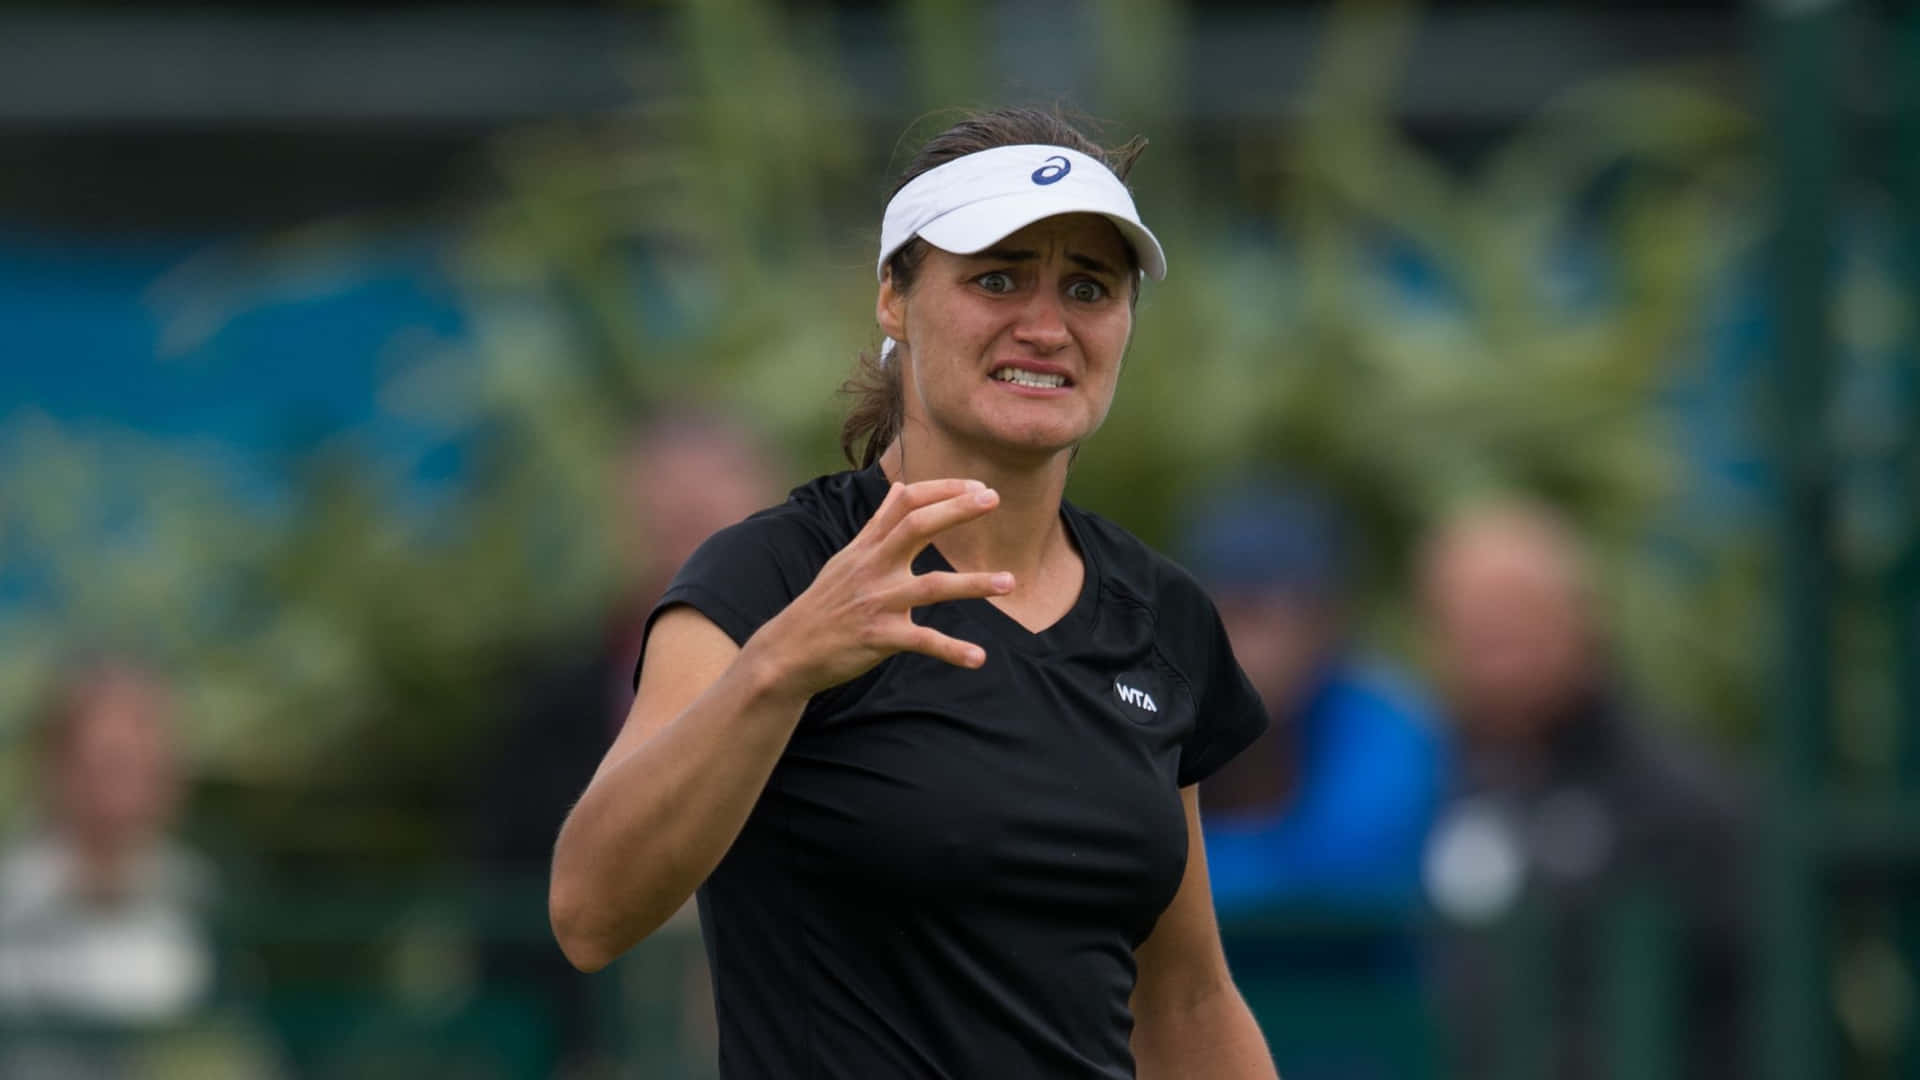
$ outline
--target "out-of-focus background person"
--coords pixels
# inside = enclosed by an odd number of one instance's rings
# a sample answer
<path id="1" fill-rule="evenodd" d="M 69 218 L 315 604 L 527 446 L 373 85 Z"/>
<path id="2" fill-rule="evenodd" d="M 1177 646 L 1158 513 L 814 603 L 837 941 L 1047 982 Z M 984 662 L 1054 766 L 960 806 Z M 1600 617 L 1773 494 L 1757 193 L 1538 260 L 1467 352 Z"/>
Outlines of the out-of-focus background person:
<path id="1" fill-rule="evenodd" d="M 56 679 L 34 724 L 39 804 L 0 851 L 0 1073 L 9 1076 L 114 1076 L 126 1067 L 122 1048 L 88 1040 L 77 1033 L 158 1031 L 194 1017 L 213 996 L 217 964 L 211 919 L 216 884 L 211 867 L 172 833 L 181 792 L 171 694 L 159 678 L 124 659 L 100 658 L 73 664 Z"/>
<path id="2" fill-rule="evenodd" d="M 611 468 L 608 501 L 619 569 L 603 613 L 559 640 L 537 644 L 539 655 L 525 665 L 524 700 L 499 738 L 493 762 L 474 792 L 478 816 L 475 827 L 481 857 L 503 872 L 545 874 L 560 821 L 589 778 L 628 711 L 645 615 L 679 567 L 706 536 L 778 500 L 779 473 L 756 436 L 741 421 L 690 409 L 638 425 Z"/>
<path id="3" fill-rule="evenodd" d="M 1739 786 L 1726 769 L 1656 716 L 1613 663 L 1580 543 L 1569 524 L 1541 505 L 1512 502 L 1466 509 L 1429 537 L 1420 568 L 1420 601 L 1454 743 L 1446 805 L 1427 852 L 1425 885 L 1442 923 L 1434 988 L 1460 1056 L 1456 1075 L 1485 1075 L 1498 1066 L 1503 1009 L 1538 1008 L 1521 995 L 1546 994 L 1552 1026 L 1551 1075 L 1573 1079 L 1616 1074 L 1605 1036 L 1612 980 L 1620 979 L 1619 901 L 1645 889 L 1671 907 L 1681 958 L 1673 1000 L 1686 1049 L 1684 1075 L 1703 1078 L 1751 1076 L 1739 1034 L 1751 972 L 1744 901 L 1755 878 L 1743 857 L 1745 809 Z M 1526 903 L 1539 907 L 1541 970 L 1532 986 L 1502 985 L 1515 979 L 1505 947 L 1483 931 Z"/>
<path id="4" fill-rule="evenodd" d="M 1411 1056 L 1408 1033 L 1392 1043 L 1321 1031 L 1311 996 L 1342 998 L 1350 1008 L 1407 1011 L 1421 991 L 1414 924 L 1420 905 L 1420 859 L 1443 785 L 1442 733 L 1420 687 L 1382 652 L 1357 637 L 1349 578 L 1359 540 L 1325 495 L 1264 477 L 1239 481 L 1190 508 L 1177 555 L 1214 596 L 1237 658 L 1270 711 L 1268 732 L 1201 787 L 1205 849 L 1228 957 L 1244 990 L 1269 1019 L 1268 1034 L 1294 1080 L 1401 1075 Z M 1294 932 L 1276 932 L 1270 919 L 1304 921 Z"/>
<path id="5" fill-rule="evenodd" d="M 1202 787 L 1208 860 L 1217 908 L 1224 912 L 1279 903 L 1411 909 L 1418 897 L 1421 852 L 1440 792 L 1442 765 L 1438 723 L 1410 677 L 1353 637 L 1346 591 L 1345 549 L 1356 541 L 1323 496 L 1250 482 L 1196 509 L 1180 548 L 1185 564 L 1212 591 L 1240 662 L 1266 703 L 1273 720 L 1267 734 Z"/>
<path id="6" fill-rule="evenodd" d="M 477 868 L 500 881 L 531 889 L 544 906 L 546 877 L 560 823 L 587 783 L 629 710 L 646 615 L 681 565 L 709 535 L 777 501 L 779 473 L 758 436 L 743 421 L 689 405 L 638 423 L 609 471 L 612 487 L 607 498 L 620 569 L 603 615 L 556 642 L 541 644 L 542 654 L 526 665 L 527 683 L 474 792 Z M 536 993 L 554 1029 L 562 1073 L 594 1076 L 618 1068 L 617 1041 L 606 1029 L 621 1022 L 596 1007 L 590 985 L 548 940 L 495 943 L 483 953 L 485 979 Z M 696 950 L 682 949 L 677 955 L 685 969 L 662 977 L 684 981 L 687 1035 L 696 1045 L 712 1037 L 708 990 Z"/>
<path id="7" fill-rule="evenodd" d="M 1867 3 L 1076 0 L 1058 4 L 732 0 L 126 4 L 0 4 L 0 836 L 44 845 L 53 815 L 45 687 L 67 675 L 76 642 L 133 664 L 165 702 L 179 793 L 162 834 L 218 877 L 208 997 L 165 1041 L 192 1057 L 114 1057 L 127 1077 L 212 1076 L 210 1043 L 247 1050 L 218 1076 L 706 1079 L 715 1076 L 698 922 L 687 918 L 595 977 L 567 973 L 544 912 L 552 834 L 630 693 L 633 621 L 696 534 L 838 464 L 849 357 L 878 346 L 867 265 L 879 182 L 957 106 L 1061 103 L 1110 142 L 1151 142 L 1130 182 L 1175 264 L 1144 292 L 1123 386 L 1067 494 L 1172 556 L 1218 524 L 1210 484 L 1252 474 L 1307 497 L 1210 587 L 1226 601 L 1255 579 L 1237 638 L 1271 677 L 1275 718 L 1323 714 L 1298 671 L 1321 648 L 1332 680 L 1408 719 L 1433 713 L 1442 780 L 1410 893 L 1403 846 L 1349 838 L 1419 790 L 1366 782 L 1291 725 L 1207 794 L 1220 921 L 1285 1077 L 1549 1077 L 1574 1046 L 1615 1077 L 1713 1076 L 1688 1060 L 1733 1037 L 1754 1080 L 1884 1080 L 1920 1064 L 1920 375 L 1920 9 Z M 0 1016 L 9 1042 L 100 1049 L 79 1027 Z M 1725 820 L 1735 837 L 1689 866 L 1672 865 Z M 1307 812 L 1335 791 L 1368 795 L 1352 814 Z M 1702 881 L 1735 858 L 1751 867 L 1745 888 Z M 101 916 L 77 897 L 54 914 L 76 926 Z M 1719 976 L 1740 980 L 1718 1009 L 1701 997 Z"/>
<path id="8" fill-rule="evenodd" d="M 1323 498 L 1298 490 L 1250 484 L 1216 498 L 1191 520 L 1181 549 L 1187 566 L 1214 594 L 1239 660 L 1274 720 L 1253 747 L 1201 787 L 1214 903 L 1221 912 L 1289 901 L 1334 905 L 1413 905 L 1418 893 L 1421 852 L 1440 790 L 1440 733 L 1418 687 L 1383 656 L 1353 639 L 1344 578 L 1344 548 L 1355 541 Z"/>
<path id="9" fill-rule="evenodd" d="M 186 1015 L 208 998 L 215 971 L 205 916 L 214 886 L 209 867 L 170 835 L 179 794 L 170 701 L 158 680 L 123 661 L 101 661 L 71 671 L 54 691 L 38 723 L 42 807 L 0 859 L 0 1009 L 16 1017 L 40 1014 L 101 1021 L 162 1023 Z"/>

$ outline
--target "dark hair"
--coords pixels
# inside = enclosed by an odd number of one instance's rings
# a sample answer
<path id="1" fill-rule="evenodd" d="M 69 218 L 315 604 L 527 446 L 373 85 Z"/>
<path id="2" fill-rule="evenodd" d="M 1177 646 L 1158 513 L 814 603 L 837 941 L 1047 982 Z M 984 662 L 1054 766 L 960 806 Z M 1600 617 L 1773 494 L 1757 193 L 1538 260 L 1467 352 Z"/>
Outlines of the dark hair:
<path id="1" fill-rule="evenodd" d="M 1147 141 L 1138 136 L 1113 149 L 1102 147 L 1075 128 L 1060 112 L 1023 107 L 1012 107 L 973 113 L 926 142 L 908 164 L 889 193 L 889 199 L 919 175 L 961 157 L 998 147 L 1035 144 L 1065 146 L 1099 160 L 1124 182 Z M 883 363 L 878 352 L 861 353 L 854 373 L 841 390 L 854 400 L 841 429 L 840 447 L 849 461 L 861 469 L 872 465 L 900 432 L 905 398 L 899 362 Z M 929 246 L 916 236 L 889 257 L 887 268 L 897 289 L 909 290 Z"/>

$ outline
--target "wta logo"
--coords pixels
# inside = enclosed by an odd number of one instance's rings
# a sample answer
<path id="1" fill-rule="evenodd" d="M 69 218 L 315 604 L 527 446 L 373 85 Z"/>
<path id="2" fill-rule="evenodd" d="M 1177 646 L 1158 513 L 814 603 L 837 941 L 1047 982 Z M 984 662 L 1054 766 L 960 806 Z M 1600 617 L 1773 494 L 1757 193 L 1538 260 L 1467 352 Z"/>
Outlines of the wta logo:
<path id="1" fill-rule="evenodd" d="M 1145 691 L 1116 680 L 1114 686 L 1118 695 L 1123 702 L 1149 713 L 1158 713 L 1158 708 L 1151 695 Z"/>
<path id="2" fill-rule="evenodd" d="M 1043 186 L 1056 183 L 1071 171 L 1071 162 L 1063 156 L 1056 155 L 1046 159 L 1042 166 L 1030 174 L 1034 184 Z"/>

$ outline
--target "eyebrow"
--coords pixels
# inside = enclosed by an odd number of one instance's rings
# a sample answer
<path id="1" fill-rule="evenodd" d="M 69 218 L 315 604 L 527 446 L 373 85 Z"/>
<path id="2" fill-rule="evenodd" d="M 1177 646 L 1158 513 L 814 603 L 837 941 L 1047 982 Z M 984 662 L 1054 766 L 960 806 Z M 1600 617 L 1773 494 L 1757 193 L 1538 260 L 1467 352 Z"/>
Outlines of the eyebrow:
<path id="1" fill-rule="evenodd" d="M 991 248 L 977 253 L 972 257 L 1005 262 L 1019 262 L 1030 261 L 1038 258 L 1038 253 L 1030 249 Z M 1112 276 L 1116 273 L 1109 265 L 1098 259 L 1083 254 L 1069 253 L 1067 259 L 1083 269 Z"/>
<path id="2" fill-rule="evenodd" d="M 1112 276 L 1116 273 L 1105 263 L 1089 256 L 1079 254 L 1069 253 L 1067 257 L 1072 262 L 1084 269 Z"/>

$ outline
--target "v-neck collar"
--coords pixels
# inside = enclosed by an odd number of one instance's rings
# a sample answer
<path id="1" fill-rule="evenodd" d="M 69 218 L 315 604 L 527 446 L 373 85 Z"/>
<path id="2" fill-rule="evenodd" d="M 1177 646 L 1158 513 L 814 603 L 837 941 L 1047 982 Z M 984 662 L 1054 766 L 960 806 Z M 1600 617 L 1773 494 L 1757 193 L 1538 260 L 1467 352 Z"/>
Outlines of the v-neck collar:
<path id="1" fill-rule="evenodd" d="M 1056 652 L 1085 628 L 1091 628 L 1097 614 L 1100 584 L 1098 563 L 1073 509 L 1063 498 L 1059 514 L 1083 565 L 1083 581 L 1073 606 L 1051 624 L 1035 632 L 985 598 L 967 598 L 949 601 L 1003 642 L 1027 653 L 1046 654 Z M 856 473 L 866 502 L 866 516 L 870 519 L 889 489 L 889 482 L 877 463 Z M 915 573 L 954 572 L 954 567 L 932 543 L 917 555 L 912 565 Z"/>

